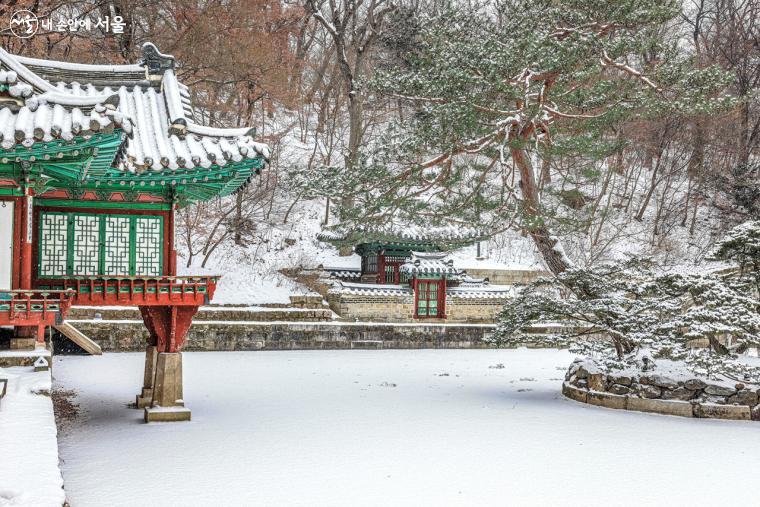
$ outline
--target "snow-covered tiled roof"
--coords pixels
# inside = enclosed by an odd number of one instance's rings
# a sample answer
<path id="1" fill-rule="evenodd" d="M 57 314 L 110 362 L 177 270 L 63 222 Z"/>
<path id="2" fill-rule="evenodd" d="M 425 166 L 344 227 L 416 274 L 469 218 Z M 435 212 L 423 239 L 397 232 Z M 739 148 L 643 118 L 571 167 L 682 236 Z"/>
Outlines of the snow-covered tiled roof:
<path id="1" fill-rule="evenodd" d="M 332 290 L 336 290 L 343 294 L 356 295 L 394 296 L 408 295 L 413 293 L 412 289 L 400 285 L 382 284 L 368 284 L 339 281 Z"/>
<path id="2" fill-rule="evenodd" d="M 485 285 L 478 287 L 465 287 L 467 286 L 451 287 L 447 288 L 447 295 L 467 299 L 504 299 L 514 295 L 514 290 L 512 286 L 496 285 Z"/>
<path id="3" fill-rule="evenodd" d="M 421 252 L 412 252 L 412 256 L 410 260 L 400 266 L 399 270 L 403 273 L 410 275 L 454 275 L 459 272 L 454 268 L 452 260 L 446 260 L 447 253 L 443 252 L 431 252 L 427 253 Z"/>
<path id="4" fill-rule="evenodd" d="M 481 287 L 485 285 L 489 285 L 489 281 L 484 278 L 474 278 L 469 276 L 465 274 L 460 279 L 460 286 L 465 287 Z"/>
<path id="5" fill-rule="evenodd" d="M 340 225 L 333 229 L 320 231 L 317 236 L 317 240 L 329 242 L 347 242 L 357 244 L 373 242 L 431 244 L 443 246 L 467 244 L 485 238 L 486 234 L 479 230 L 471 227 L 454 225 L 442 226 L 421 226 L 409 224 L 405 225 L 391 223 L 380 225 L 354 225 L 346 226 Z"/>
<path id="6" fill-rule="evenodd" d="M 325 267 L 324 270 L 328 272 L 331 277 L 343 280 L 358 280 L 361 276 L 361 269 L 357 268 L 335 268 Z"/>
<path id="7" fill-rule="evenodd" d="M 188 89 L 177 80 L 174 70 L 174 58 L 160 53 L 151 43 L 143 45 L 143 60 L 137 65 L 87 65 L 35 59 L 13 55 L 0 48 L 0 147 L 7 150 L 18 144 L 29 147 L 38 142 L 48 142 L 54 139 L 68 140 L 76 136 L 88 137 L 96 132 L 107 132 L 118 126 L 128 133 L 119 167 L 125 171 L 133 172 L 207 168 L 244 160 L 270 157 L 268 147 L 254 141 L 255 130 L 246 128 L 219 129 L 195 124 Z"/>

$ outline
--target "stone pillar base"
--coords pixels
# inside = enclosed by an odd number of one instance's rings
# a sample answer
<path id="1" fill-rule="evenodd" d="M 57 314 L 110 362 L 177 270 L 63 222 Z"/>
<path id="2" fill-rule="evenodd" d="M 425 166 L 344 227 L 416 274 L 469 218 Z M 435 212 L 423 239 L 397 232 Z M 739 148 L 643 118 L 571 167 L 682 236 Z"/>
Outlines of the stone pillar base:
<path id="1" fill-rule="evenodd" d="M 153 399 L 153 387 L 155 378 L 157 358 L 157 347 L 149 344 L 146 349 L 144 372 L 144 381 L 141 393 L 136 396 L 135 407 L 139 409 L 151 406 Z"/>
<path id="2" fill-rule="evenodd" d="M 145 408 L 144 418 L 146 422 L 190 421 L 191 414 L 190 410 L 184 407 L 182 369 L 182 354 L 178 352 L 172 353 L 158 353 L 155 365 L 155 377 L 152 392 L 152 401 L 149 407 Z"/>
<path id="3" fill-rule="evenodd" d="M 191 421 L 191 411 L 187 408 L 176 406 L 178 407 L 146 407 L 144 410 L 144 419 L 146 423 L 155 422 L 170 422 Z"/>
<path id="4" fill-rule="evenodd" d="M 153 396 L 153 388 L 143 388 L 140 394 L 136 395 L 136 399 L 135 404 L 136 408 L 140 409 L 148 407 L 152 404 Z"/>

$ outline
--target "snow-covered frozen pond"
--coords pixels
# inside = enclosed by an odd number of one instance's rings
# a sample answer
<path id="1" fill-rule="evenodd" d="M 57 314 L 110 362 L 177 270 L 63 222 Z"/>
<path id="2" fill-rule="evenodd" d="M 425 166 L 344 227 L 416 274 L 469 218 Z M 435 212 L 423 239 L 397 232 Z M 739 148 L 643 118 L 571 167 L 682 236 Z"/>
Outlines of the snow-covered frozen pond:
<path id="1" fill-rule="evenodd" d="M 185 353 L 185 398 L 193 413 L 193 422 L 144 425 L 141 412 L 125 408 L 141 386 L 143 354 L 109 354 L 99 357 L 57 357 L 53 372 L 59 388 L 77 390 L 82 415 L 59 439 L 65 486 L 72 506 L 383 505 L 569 505 L 756 504 L 758 494 L 752 482 L 741 482 L 760 469 L 760 423 L 700 420 L 616 411 L 579 404 L 561 397 L 561 379 L 573 356 L 561 350 L 423 350 Z"/>

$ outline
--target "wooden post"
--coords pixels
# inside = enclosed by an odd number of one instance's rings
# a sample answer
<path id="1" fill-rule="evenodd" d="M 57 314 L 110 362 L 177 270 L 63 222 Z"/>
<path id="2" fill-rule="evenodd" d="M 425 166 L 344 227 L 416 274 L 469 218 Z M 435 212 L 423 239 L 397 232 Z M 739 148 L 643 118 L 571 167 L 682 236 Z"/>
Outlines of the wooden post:
<path id="1" fill-rule="evenodd" d="M 141 409 L 151 406 L 153 398 L 153 390 L 156 371 L 157 353 L 157 349 L 155 345 L 148 345 L 146 348 L 144 372 L 144 378 L 143 387 L 140 394 L 137 395 L 135 404 L 136 408 Z"/>
<path id="2" fill-rule="evenodd" d="M 22 228 L 20 236 L 21 241 L 20 278 L 20 289 L 29 291 L 32 287 L 32 258 L 33 198 L 31 194 L 31 190 L 25 186 L 25 194 L 21 201 L 21 216 Z"/>
<path id="3" fill-rule="evenodd" d="M 181 421 L 190 420 L 191 414 L 190 410 L 184 407 L 181 351 L 194 314 L 198 311 L 198 306 L 168 306 L 141 306 L 140 309 L 144 322 L 150 333 L 150 345 L 146 351 L 145 379 L 143 391 L 136 401 L 138 408 L 145 407 L 144 418 L 145 422 L 164 421 Z M 149 391 L 145 389 L 152 373 Z"/>
<path id="4" fill-rule="evenodd" d="M 385 283 L 385 256 L 384 251 L 379 251 L 377 254 L 377 264 L 378 268 L 377 281 L 378 284 L 382 284 Z"/>
<path id="5" fill-rule="evenodd" d="M 438 288 L 438 317 L 446 319 L 446 279 L 444 276 L 438 283 L 439 287 Z"/>
<path id="6" fill-rule="evenodd" d="M 168 276 L 176 276 L 177 270 L 177 256 L 175 246 L 175 217 L 177 205 L 173 203 L 171 209 L 168 215 L 168 228 L 166 241 L 165 243 L 168 249 L 169 254 L 168 257 Z"/>
<path id="7" fill-rule="evenodd" d="M 24 187 L 24 195 L 17 201 L 19 209 L 19 219 L 17 223 L 20 225 L 16 238 L 19 245 L 18 252 L 19 260 L 13 264 L 18 267 L 18 288 L 22 290 L 32 290 L 32 230 L 33 200 L 32 192 L 27 183 Z M 33 347 L 44 348 L 45 340 L 45 325 L 36 326 L 15 326 L 14 331 L 14 336 L 11 342 L 11 348 L 18 349 L 25 349 Z"/>

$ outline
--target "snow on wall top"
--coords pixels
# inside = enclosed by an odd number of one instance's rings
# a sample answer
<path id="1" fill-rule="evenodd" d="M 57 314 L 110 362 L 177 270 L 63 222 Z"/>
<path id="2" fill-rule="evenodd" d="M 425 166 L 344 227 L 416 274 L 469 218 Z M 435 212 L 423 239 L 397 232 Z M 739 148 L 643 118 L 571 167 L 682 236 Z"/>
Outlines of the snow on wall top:
<path id="1" fill-rule="evenodd" d="M 338 292 L 343 294 L 352 295 L 383 296 L 395 296 L 412 295 L 413 292 L 411 288 L 399 285 L 383 284 L 375 284 L 355 283 L 340 281 L 336 281 L 334 286 L 330 290 L 330 292 Z"/>
<path id="2" fill-rule="evenodd" d="M 195 124 L 192 119 L 192 109 L 187 88 L 178 81 L 174 72 L 174 58 L 160 53 L 151 43 L 143 45 L 143 60 L 137 65 L 89 65 L 43 60 L 13 55 L 0 48 L 0 86 L 0 119 L 0 147 L 7 150 L 18 144 L 29 147 L 38 142 L 47 142 L 58 138 L 68 140 L 76 136 L 88 137 L 95 133 L 112 131 L 114 127 L 122 128 L 129 136 L 125 141 L 124 156 L 120 162 L 121 170 L 132 172 L 209 168 L 213 165 L 222 166 L 247 159 L 269 158 L 268 146 L 254 141 L 255 129 L 240 128 L 222 129 Z"/>
<path id="3" fill-rule="evenodd" d="M 376 284 L 358 283 L 336 280 L 329 292 L 338 293 L 347 295 L 366 296 L 409 296 L 413 295 L 413 289 L 407 286 L 386 284 Z M 505 299 L 513 296 L 515 291 L 513 287 L 501 285 L 490 285 L 484 284 L 479 286 L 461 287 L 449 287 L 445 290 L 448 296 L 464 299 Z"/>

